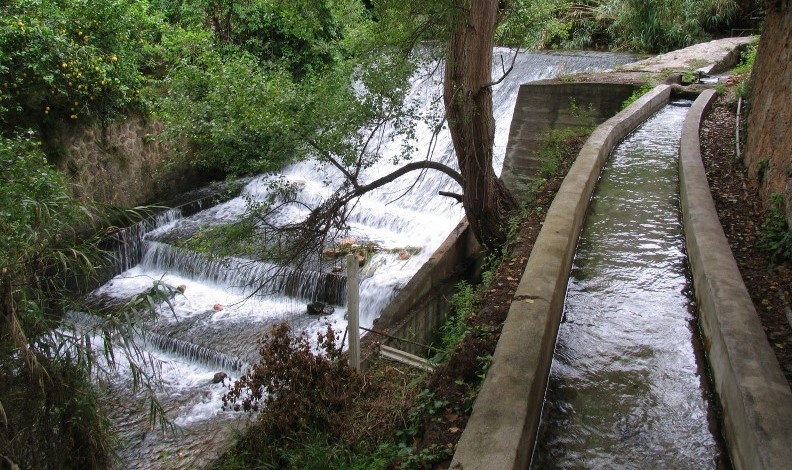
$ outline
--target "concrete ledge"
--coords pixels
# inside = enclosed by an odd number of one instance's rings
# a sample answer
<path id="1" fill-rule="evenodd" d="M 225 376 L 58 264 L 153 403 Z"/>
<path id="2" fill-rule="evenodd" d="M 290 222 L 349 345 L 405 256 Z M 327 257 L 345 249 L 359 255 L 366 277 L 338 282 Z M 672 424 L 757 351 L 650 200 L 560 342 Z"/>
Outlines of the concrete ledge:
<path id="1" fill-rule="evenodd" d="M 620 111 L 621 104 L 629 98 L 636 88 L 632 83 L 603 83 L 539 81 L 521 85 L 515 104 L 501 177 L 508 188 L 520 200 L 524 200 L 539 173 L 541 163 L 537 154 L 546 140 L 551 129 L 557 130 L 593 126 L 600 124 Z"/>
<path id="2" fill-rule="evenodd" d="M 684 228 L 707 357 L 723 410 L 724 432 L 732 461 L 735 469 L 780 469 L 792 466 L 792 393 L 770 348 L 721 226 L 710 191 L 700 153 L 699 128 L 703 116 L 714 99 L 715 93 L 710 89 L 702 93 L 689 112 L 684 123 L 680 151 L 680 183 Z"/>
<path id="3" fill-rule="evenodd" d="M 443 324 L 451 311 L 450 298 L 457 283 L 462 279 L 473 280 L 477 275 L 481 257 L 480 247 L 464 218 L 435 251 L 432 256 L 397 294 L 374 323 L 373 329 L 388 336 L 369 333 L 362 338 L 361 353 L 363 368 L 367 367 L 374 356 L 379 354 L 379 344 L 387 344 L 412 354 L 425 354 L 425 350 L 412 342 L 425 344 L 429 343 L 439 327 Z M 406 339 L 411 342 L 397 340 L 392 338 Z"/>
<path id="4" fill-rule="evenodd" d="M 488 373 L 474 406 L 473 412 L 459 443 L 451 465 L 452 469 L 508 469 L 527 468 L 530 462 L 540 418 L 572 261 L 577 242 L 600 171 L 614 146 L 643 121 L 667 103 L 671 88 L 662 84 L 598 127 L 587 141 L 561 186 L 550 208 L 516 292 Z"/>

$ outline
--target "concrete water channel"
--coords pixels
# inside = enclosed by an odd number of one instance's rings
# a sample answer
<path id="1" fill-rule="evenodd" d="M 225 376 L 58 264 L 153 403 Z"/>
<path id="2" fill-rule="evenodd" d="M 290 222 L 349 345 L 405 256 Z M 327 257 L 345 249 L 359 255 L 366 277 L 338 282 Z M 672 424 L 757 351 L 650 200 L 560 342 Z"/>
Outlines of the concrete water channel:
<path id="1" fill-rule="evenodd" d="M 696 351 L 700 338 L 688 276 L 679 200 L 677 160 L 682 125 L 691 101 L 676 101 L 657 112 L 615 148 L 599 180 L 575 254 L 532 466 L 538 469 L 563 468 L 728 468 L 718 444 L 720 432 L 711 396 L 706 361 Z"/>
<path id="2" fill-rule="evenodd" d="M 536 445 L 536 468 L 727 468 L 766 469 L 787 468 L 792 454 L 792 393 L 770 350 L 715 213 L 700 157 L 698 133 L 702 117 L 715 96 L 711 89 L 701 94 L 685 117 L 678 157 L 674 151 L 668 168 L 642 169 L 654 177 L 618 182 L 601 181 L 606 195 L 589 207 L 603 166 L 617 143 L 668 103 L 672 88 L 662 84 L 599 126 L 586 142 L 551 205 L 513 299 L 492 363 L 452 462 L 451 469 L 528 468 Z M 631 206 L 637 214 L 604 222 L 597 214 L 610 205 L 617 213 Z M 707 366 L 695 360 L 696 326 L 700 327 Z M 620 168 L 616 152 L 616 176 L 651 162 L 645 156 Z M 642 202 L 631 192 L 641 185 L 660 193 Z M 572 262 L 588 213 L 592 215 L 576 264 Z M 694 297 L 689 297 L 683 252 L 688 252 Z M 716 399 L 723 410 L 719 420 L 708 419 Z M 623 250 L 606 255 L 600 249 L 621 243 Z M 680 196 L 675 184 L 661 181 L 675 176 L 678 161 Z M 541 433 L 537 439 L 546 391 L 548 399 Z M 712 395 L 706 390 L 707 369 L 712 378 Z M 609 272 L 610 280 L 594 277 L 596 271 Z M 653 144 L 639 140 L 637 154 Z M 664 125 L 678 119 L 660 115 Z M 554 375 L 547 386 L 555 351 Z M 671 212 L 661 216 L 660 207 L 668 207 Z M 678 201 L 684 223 L 679 225 Z"/>

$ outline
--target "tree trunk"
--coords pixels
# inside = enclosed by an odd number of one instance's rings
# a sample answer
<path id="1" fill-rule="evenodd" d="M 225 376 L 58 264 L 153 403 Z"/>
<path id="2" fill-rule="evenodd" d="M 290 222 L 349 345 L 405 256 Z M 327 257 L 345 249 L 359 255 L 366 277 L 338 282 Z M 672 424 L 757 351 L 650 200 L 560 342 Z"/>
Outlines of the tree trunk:
<path id="1" fill-rule="evenodd" d="M 498 0 L 460 0 L 457 5 L 459 13 L 450 36 L 445 70 L 444 99 L 449 127 L 464 183 L 463 204 L 468 221 L 479 242 L 486 246 L 494 247 L 503 244 L 506 240 L 507 229 L 506 224 L 517 208 L 516 200 L 496 175 L 492 166 L 495 125 L 492 111 L 491 66 L 495 30 L 498 13 Z"/>

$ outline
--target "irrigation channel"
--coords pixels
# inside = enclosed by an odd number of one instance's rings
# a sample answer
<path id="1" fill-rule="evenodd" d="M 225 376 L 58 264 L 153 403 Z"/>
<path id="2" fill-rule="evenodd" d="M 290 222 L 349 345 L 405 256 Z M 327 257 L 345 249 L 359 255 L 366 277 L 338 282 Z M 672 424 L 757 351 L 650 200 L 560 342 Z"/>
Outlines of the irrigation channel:
<path id="1" fill-rule="evenodd" d="M 614 468 L 627 469 L 670 468 L 681 469 L 730 468 L 720 442 L 704 359 L 698 350 L 699 335 L 688 275 L 680 213 L 677 163 L 682 124 L 690 103 L 675 101 L 656 113 L 615 148 L 600 179 L 575 256 L 531 468 L 540 469 L 567 468 Z"/>
<path id="2" fill-rule="evenodd" d="M 113 417 L 125 446 L 121 452 L 129 468 L 184 468 L 201 466 L 221 448 L 240 414 L 221 411 L 221 398 L 229 382 L 212 383 L 215 372 L 225 372 L 231 380 L 239 376 L 241 369 L 257 360 L 257 339 L 276 322 L 287 321 L 312 337 L 328 323 L 341 332 L 346 328 L 343 277 L 332 273 L 334 262 L 322 261 L 318 252 L 316 265 L 309 269 L 291 269 L 278 279 L 265 282 L 273 266 L 239 256 L 218 260 L 190 250 L 181 243 L 206 228 L 232 223 L 242 218 L 249 203 L 264 200 L 274 181 L 289 183 L 295 188 L 303 205 L 292 205 L 281 210 L 281 222 L 293 221 L 306 215 L 308 207 L 316 207 L 343 182 L 340 173 L 332 166 L 311 159 L 288 166 L 278 175 L 261 175 L 248 182 L 238 197 L 188 216 L 179 207 L 126 231 L 124 248 L 118 255 L 124 270 L 91 295 L 105 303 L 122 302 L 150 288 L 158 279 L 185 292 L 172 298 L 173 311 L 160 305 L 157 321 L 146 324 L 140 345 L 157 361 L 162 361 L 161 402 L 180 432 L 171 436 L 150 430 L 146 407 L 128 393 L 131 374 L 124 367 L 112 386 L 115 404 Z M 375 318 L 424 263 L 461 219 L 463 209 L 450 198 L 439 196 L 438 191 L 458 191 L 450 177 L 430 171 L 415 177 L 404 178 L 359 199 L 349 221 L 349 230 L 336 236 L 353 237 L 360 243 L 373 242 L 384 249 L 369 259 L 361 273 L 361 326 L 371 327 Z M 511 74 L 494 89 L 495 139 L 495 164 L 497 171 L 502 165 L 515 99 L 521 83 L 577 72 L 604 70 L 632 60 L 630 55 L 602 53 L 520 53 Z M 433 63 L 416 75 L 407 105 L 418 107 L 423 113 L 442 112 L 442 68 Z M 415 159 L 424 159 L 431 147 L 431 159 L 456 167 L 452 144 L 447 130 L 434 137 L 430 126 L 418 122 Z M 370 144 L 384 157 L 364 176 L 368 182 L 397 168 L 390 162 L 403 148 L 403 143 L 384 130 Z M 334 305 L 334 313 L 319 319 L 306 313 L 306 303 L 319 300 Z M 496 50 L 494 74 L 499 79 L 501 63 L 510 64 L 512 51 Z M 409 258 L 397 257 L 397 250 L 409 248 Z"/>

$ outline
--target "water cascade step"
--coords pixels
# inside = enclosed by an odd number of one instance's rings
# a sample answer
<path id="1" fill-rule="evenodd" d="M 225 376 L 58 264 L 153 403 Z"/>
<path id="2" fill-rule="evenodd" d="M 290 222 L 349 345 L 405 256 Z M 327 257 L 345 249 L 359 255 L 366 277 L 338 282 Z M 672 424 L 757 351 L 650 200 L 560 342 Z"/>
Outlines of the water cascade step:
<path id="1" fill-rule="evenodd" d="M 593 198 L 571 272 L 562 323 L 559 330 L 532 467 L 536 469 L 577 468 L 721 468 L 727 458 L 720 446 L 704 359 L 697 354 L 698 332 L 688 276 L 679 208 L 677 157 L 682 124 L 687 111 L 685 103 L 670 103 L 615 148 Z"/>
<path id="2" fill-rule="evenodd" d="M 278 214 L 282 222 L 293 221 L 308 214 L 305 206 L 316 207 L 343 182 L 338 170 L 317 160 L 307 160 L 283 168 L 279 175 L 260 175 L 247 182 L 240 196 L 194 214 L 173 215 L 154 226 L 145 226 L 130 236 L 129 254 L 124 256 L 124 270 L 93 294 L 120 303 L 152 287 L 152 281 L 163 281 L 184 291 L 172 299 L 173 312 L 167 305 L 160 306 L 158 322 L 145 326 L 161 338 L 170 338 L 173 344 L 151 351 L 157 358 L 174 363 L 162 376 L 169 388 L 164 397 L 165 405 L 185 433 L 179 445 L 192 448 L 174 468 L 188 468 L 202 452 L 198 443 L 208 434 L 189 430 L 210 427 L 209 422 L 221 415 L 217 387 L 210 382 L 216 367 L 191 352 L 190 343 L 223 355 L 248 361 L 256 356 L 258 338 L 273 324 L 285 320 L 312 337 L 328 323 L 341 332 L 346 326 L 343 290 L 346 279 L 331 272 L 335 261 L 322 261 L 318 252 L 316 265 L 304 270 L 277 267 L 240 256 L 218 260 L 190 250 L 182 241 L 205 229 L 239 221 L 249 204 L 267 199 L 273 181 L 291 182 L 304 205 L 286 207 Z M 463 216 L 462 207 L 452 199 L 438 195 L 439 191 L 460 192 L 455 182 L 445 175 L 429 171 L 416 178 L 405 177 L 360 198 L 349 218 L 349 229 L 337 237 L 353 237 L 361 243 L 372 242 L 383 248 L 369 259 L 361 271 L 360 326 L 370 328 L 383 309 L 429 258 Z M 496 172 L 501 169 L 516 96 L 521 83 L 584 71 L 601 71 L 633 60 L 630 55 L 601 53 L 519 53 L 511 74 L 493 88 L 496 129 L 494 155 Z M 124 430 L 124 435 L 147 436 L 129 443 L 123 453 L 131 468 L 151 468 L 156 465 L 144 457 L 172 451 L 173 440 L 158 438 L 143 427 L 136 430 Z M 409 100 L 429 114 L 437 111 L 438 96 L 442 96 L 442 69 L 436 63 L 417 73 Z M 452 144 L 447 129 L 435 137 L 432 126 L 418 123 L 415 160 L 426 158 L 426 149 L 433 148 L 432 160 L 457 167 Z M 385 132 L 375 144 L 384 158 L 365 172 L 364 180 L 371 181 L 396 169 L 392 157 L 400 155 L 404 143 Z M 306 302 L 322 301 L 334 306 L 334 313 L 317 318 L 306 313 Z M 512 51 L 497 49 L 495 73 L 499 79 L 501 58 L 509 64 Z M 267 285 L 260 282 L 275 267 L 283 275 Z M 399 256 L 397 248 L 410 247 L 409 257 Z M 124 417 L 121 421 L 138 425 L 140 420 Z"/>

